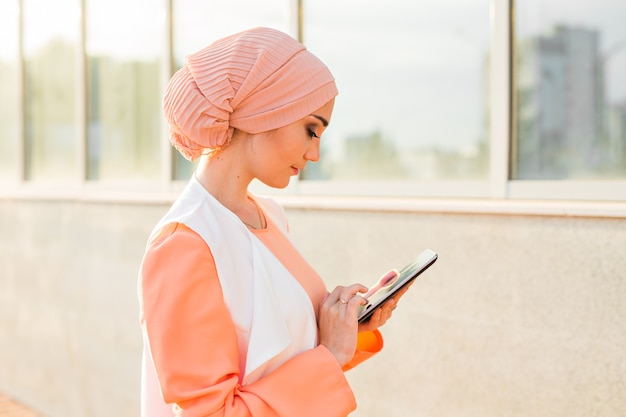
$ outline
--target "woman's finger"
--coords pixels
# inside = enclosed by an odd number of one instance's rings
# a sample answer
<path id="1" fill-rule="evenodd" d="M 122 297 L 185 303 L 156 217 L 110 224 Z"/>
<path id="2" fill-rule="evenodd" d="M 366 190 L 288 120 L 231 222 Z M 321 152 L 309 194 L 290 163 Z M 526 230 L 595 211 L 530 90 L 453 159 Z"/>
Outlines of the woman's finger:
<path id="1" fill-rule="evenodd" d="M 328 294 L 327 298 L 324 300 L 329 304 L 335 304 L 340 301 L 339 300 L 343 298 L 342 296 L 342 292 L 344 288 L 345 287 L 339 286 L 334 288 L 332 292 Z"/>
<path id="2" fill-rule="evenodd" d="M 341 295 L 339 301 L 344 304 L 348 303 L 352 299 L 359 293 L 367 292 L 367 288 L 361 284 L 353 284 L 342 288 Z"/>

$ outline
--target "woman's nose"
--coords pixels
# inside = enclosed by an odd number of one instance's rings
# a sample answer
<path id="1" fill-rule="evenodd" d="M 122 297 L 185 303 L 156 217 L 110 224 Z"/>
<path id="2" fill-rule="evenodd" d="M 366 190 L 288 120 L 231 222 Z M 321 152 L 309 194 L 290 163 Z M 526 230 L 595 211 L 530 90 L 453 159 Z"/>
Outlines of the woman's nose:
<path id="1" fill-rule="evenodd" d="M 312 139 L 308 148 L 304 156 L 306 160 L 314 162 L 318 162 L 320 158 L 320 140 L 316 138 Z"/>

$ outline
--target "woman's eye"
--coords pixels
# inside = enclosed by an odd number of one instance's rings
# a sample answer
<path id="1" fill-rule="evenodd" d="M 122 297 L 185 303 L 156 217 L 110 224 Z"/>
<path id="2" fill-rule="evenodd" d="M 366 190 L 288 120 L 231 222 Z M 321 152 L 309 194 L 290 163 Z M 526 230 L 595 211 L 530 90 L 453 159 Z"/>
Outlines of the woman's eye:
<path id="1" fill-rule="evenodd" d="M 312 129 L 308 129 L 308 133 L 310 137 L 314 137 L 319 139 L 320 138 Z"/>

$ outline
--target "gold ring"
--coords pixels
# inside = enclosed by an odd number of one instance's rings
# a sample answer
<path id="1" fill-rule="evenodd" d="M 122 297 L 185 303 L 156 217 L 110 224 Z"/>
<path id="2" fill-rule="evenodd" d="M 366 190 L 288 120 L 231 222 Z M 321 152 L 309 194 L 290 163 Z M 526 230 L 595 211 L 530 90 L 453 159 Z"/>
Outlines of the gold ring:
<path id="1" fill-rule="evenodd" d="M 341 298 L 340 299 L 339 301 L 342 303 L 340 304 L 347 304 L 347 301 L 345 299 Z"/>

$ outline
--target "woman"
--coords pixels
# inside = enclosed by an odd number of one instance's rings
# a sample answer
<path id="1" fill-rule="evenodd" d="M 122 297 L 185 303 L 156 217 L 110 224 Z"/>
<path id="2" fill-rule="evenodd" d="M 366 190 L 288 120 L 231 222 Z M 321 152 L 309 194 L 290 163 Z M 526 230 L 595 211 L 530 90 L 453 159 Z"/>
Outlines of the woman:
<path id="1" fill-rule="evenodd" d="M 342 373 L 382 349 L 382 339 L 377 329 L 390 317 L 396 301 L 391 301 L 365 325 L 357 325 L 357 308 L 366 301 L 359 294 L 368 290 L 360 284 L 341 286 L 328 293 L 321 280 L 288 239 L 285 212 L 272 200 L 249 194 L 248 185 L 255 178 L 272 187 L 282 188 L 310 162 L 319 160 L 320 138 L 329 124 L 337 91 L 333 77 L 325 65 L 292 37 L 269 28 L 255 28 L 218 41 L 187 58 L 185 66 L 172 77 L 164 98 L 164 114 L 169 123 L 171 143 L 190 161 L 202 157 L 195 173 L 185 190 L 152 232 L 142 264 L 139 287 L 142 326 L 145 344 L 142 385 L 142 416 L 256 416 L 323 417 L 346 416 L 356 408 L 354 396 Z"/>

